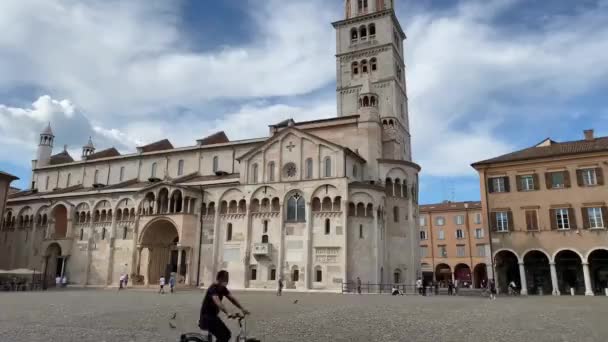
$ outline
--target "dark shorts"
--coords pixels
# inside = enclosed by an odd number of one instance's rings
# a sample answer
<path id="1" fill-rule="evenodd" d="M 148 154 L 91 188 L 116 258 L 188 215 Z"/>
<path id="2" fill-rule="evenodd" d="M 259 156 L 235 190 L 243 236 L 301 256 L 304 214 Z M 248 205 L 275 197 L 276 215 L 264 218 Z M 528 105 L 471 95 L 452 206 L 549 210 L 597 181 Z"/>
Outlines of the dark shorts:
<path id="1" fill-rule="evenodd" d="M 164 287 L 164 285 L 160 285 L 160 288 L 163 289 Z"/>
<path id="2" fill-rule="evenodd" d="M 231 333 L 230 331 L 223 322 L 218 316 L 201 316 L 199 322 L 199 328 L 207 331 L 210 333 L 216 338 L 217 342 L 229 342 L 231 337 Z"/>

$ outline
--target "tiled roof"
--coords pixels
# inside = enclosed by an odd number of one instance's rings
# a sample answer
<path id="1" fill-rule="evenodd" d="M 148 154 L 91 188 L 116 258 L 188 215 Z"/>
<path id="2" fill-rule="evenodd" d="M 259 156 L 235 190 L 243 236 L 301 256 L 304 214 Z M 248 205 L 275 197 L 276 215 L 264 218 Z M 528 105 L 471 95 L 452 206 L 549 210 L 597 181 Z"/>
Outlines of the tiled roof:
<path id="1" fill-rule="evenodd" d="M 61 152 L 50 157 L 50 165 L 54 165 L 63 164 L 74 162 L 73 158 L 70 156 L 68 152 L 64 150 L 64 151 Z"/>
<path id="2" fill-rule="evenodd" d="M 178 181 L 175 183 L 192 183 L 204 181 L 222 180 L 229 179 L 233 179 L 238 180 L 240 176 L 237 172 L 232 174 L 218 175 L 203 175 L 191 178 L 189 178 L 183 181 Z"/>
<path id="3" fill-rule="evenodd" d="M 164 139 L 159 141 L 143 146 L 137 148 L 139 152 L 143 153 L 150 152 L 166 150 L 169 150 L 174 148 L 173 146 L 168 139 Z"/>
<path id="4" fill-rule="evenodd" d="M 103 158 L 120 156 L 120 154 L 113 146 L 112 148 L 106 149 L 92 154 L 86 157 L 88 158 L 85 159 L 90 160 L 101 159 Z"/>
<path id="5" fill-rule="evenodd" d="M 1 171 L 0 172 L 0 177 L 7 178 L 9 178 L 11 180 L 15 180 L 19 179 L 19 178 L 11 174 Z"/>
<path id="6" fill-rule="evenodd" d="M 476 209 L 481 210 L 481 202 L 474 201 L 456 202 L 452 202 L 449 201 L 435 204 L 427 204 L 419 206 L 419 212 L 436 212 L 457 210 Z"/>
<path id="7" fill-rule="evenodd" d="M 480 165 L 505 162 L 529 160 L 567 155 L 579 154 L 597 152 L 608 152 L 608 137 L 599 137 L 594 139 L 563 142 L 555 142 L 551 140 L 544 140 L 551 143 L 547 145 L 544 144 L 527 148 L 494 158 L 485 160 L 472 164 L 473 167 Z"/>
<path id="8" fill-rule="evenodd" d="M 222 131 L 220 131 L 206 137 L 197 141 L 200 146 L 215 144 L 223 143 L 227 143 L 230 141 L 229 140 L 226 134 Z"/>

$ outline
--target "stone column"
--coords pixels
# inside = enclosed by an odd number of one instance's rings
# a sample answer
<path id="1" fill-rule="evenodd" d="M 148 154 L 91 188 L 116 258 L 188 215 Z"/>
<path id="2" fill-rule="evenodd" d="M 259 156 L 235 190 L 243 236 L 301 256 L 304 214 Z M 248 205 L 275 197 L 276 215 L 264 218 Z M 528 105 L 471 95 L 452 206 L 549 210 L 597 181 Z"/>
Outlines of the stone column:
<path id="1" fill-rule="evenodd" d="M 500 285 L 499 280 L 498 273 L 496 269 L 495 269 L 491 272 L 493 273 L 493 277 L 497 294 L 500 294 Z"/>
<path id="2" fill-rule="evenodd" d="M 191 257 L 193 249 L 188 249 L 184 250 L 184 252 L 186 255 L 185 259 L 186 261 L 185 283 L 185 284 L 189 286 L 190 285 L 191 271 L 190 265 L 191 263 Z"/>
<path id="3" fill-rule="evenodd" d="M 218 203 L 218 207 L 216 208 L 214 220 L 214 235 L 213 240 L 212 263 L 212 274 L 211 276 L 213 280 L 218 272 L 218 258 L 220 238 L 219 229 L 219 218 L 221 206 L 221 203 Z"/>
<path id="4" fill-rule="evenodd" d="M 177 247 L 178 251 L 178 255 L 177 270 L 177 275 L 176 282 L 180 282 L 179 281 L 181 274 L 182 264 L 182 260 L 183 248 L 180 246 Z"/>
<path id="5" fill-rule="evenodd" d="M 560 295 L 559 287 L 558 282 L 555 262 L 550 262 L 550 269 L 552 285 L 553 290 L 552 294 L 555 295 Z"/>
<path id="6" fill-rule="evenodd" d="M 112 217 L 112 221 L 110 231 L 110 237 L 108 241 L 108 262 L 106 278 L 107 285 L 111 285 L 113 278 L 114 256 L 114 242 L 116 234 L 117 216 L 116 211 Z"/>
<path id="7" fill-rule="evenodd" d="M 379 255 L 379 229 L 377 209 L 374 205 L 372 210 L 373 218 L 373 254 L 375 257 L 375 272 L 374 283 L 380 283 L 379 278 L 379 262 L 380 264 Z"/>
<path id="8" fill-rule="evenodd" d="M 521 285 L 521 295 L 527 295 L 528 293 L 526 275 L 525 270 L 525 266 L 523 262 L 520 262 L 519 265 L 519 269 Z"/>
<path id="9" fill-rule="evenodd" d="M 594 294 L 591 283 L 591 280 L 589 270 L 589 266 L 588 262 L 584 262 L 582 263 L 584 279 L 585 287 L 585 295 L 588 296 L 593 296 Z"/>
<path id="10" fill-rule="evenodd" d="M 140 271 L 141 265 L 140 267 L 141 258 L 142 246 L 140 245 L 138 245 L 136 249 L 135 260 L 134 270 L 136 273 L 136 275 L 140 275 Z"/>
<path id="11" fill-rule="evenodd" d="M 144 285 L 147 286 L 149 285 L 150 279 L 150 264 L 152 252 L 152 248 L 147 247 L 147 258 L 146 269 L 146 273 L 144 277 Z"/>
<path id="12" fill-rule="evenodd" d="M 283 213 L 283 204 L 281 204 L 279 217 L 280 219 L 280 229 L 279 252 L 277 269 L 278 273 L 277 275 L 277 279 L 283 279 L 285 284 L 284 270 L 285 262 L 285 237 L 284 233 L 285 227 Z"/>
<path id="13" fill-rule="evenodd" d="M 349 233 L 348 226 L 348 186 L 346 183 L 345 188 L 346 190 L 342 202 L 341 208 L 343 232 L 344 234 L 344 242 L 342 254 L 343 256 L 343 274 L 342 278 L 344 283 L 347 283 L 349 279 L 348 278 L 349 274 L 348 271 L 349 263 L 348 256 L 349 258 L 348 248 L 349 244 L 348 233 Z"/>
<path id="14" fill-rule="evenodd" d="M 306 238 L 305 242 L 306 246 L 305 248 L 306 254 L 306 268 L 304 273 L 305 281 L 305 289 L 312 289 L 312 234 L 313 225 L 312 223 L 312 208 L 310 202 L 306 202 Z"/>
<path id="15" fill-rule="evenodd" d="M 34 255 L 35 243 L 37 230 L 39 226 L 37 224 L 34 219 L 34 223 L 32 225 L 32 233 L 30 243 L 29 251 L 28 253 L 32 256 L 29 261 L 27 267 L 29 268 L 31 267 L 36 268 L 36 263 L 31 261 L 35 260 Z M 39 254 L 44 252 L 43 251 L 39 251 Z"/>

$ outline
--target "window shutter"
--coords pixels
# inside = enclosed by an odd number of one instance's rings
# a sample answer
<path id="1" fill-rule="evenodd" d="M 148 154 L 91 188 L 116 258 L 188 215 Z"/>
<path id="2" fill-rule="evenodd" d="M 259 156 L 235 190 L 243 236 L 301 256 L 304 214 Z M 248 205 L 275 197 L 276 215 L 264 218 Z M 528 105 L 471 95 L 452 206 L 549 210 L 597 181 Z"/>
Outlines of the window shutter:
<path id="1" fill-rule="evenodd" d="M 522 177 L 518 175 L 516 177 L 516 184 L 517 190 L 518 192 L 523 190 Z"/>
<path id="2" fill-rule="evenodd" d="M 548 189 L 552 189 L 553 187 L 551 175 L 551 173 L 547 172 L 546 174 L 545 172 L 545 176 L 546 188 Z"/>
<path id="3" fill-rule="evenodd" d="M 494 190 L 492 178 L 488 178 L 488 191 L 489 193 L 493 193 L 495 192 Z"/>
<path id="4" fill-rule="evenodd" d="M 564 187 L 566 188 L 570 188 L 571 186 L 570 174 L 569 171 L 563 171 L 564 179 Z"/>
<path id="5" fill-rule="evenodd" d="M 534 230 L 539 230 L 538 219 L 536 210 L 532 210 L 531 212 L 531 216 L 533 224 L 533 226 L 532 224 Z"/>
<path id="6" fill-rule="evenodd" d="M 583 228 L 585 229 L 589 229 L 590 227 L 590 222 L 588 212 L 588 208 L 583 207 L 581 210 L 583 221 Z"/>
<path id="7" fill-rule="evenodd" d="M 532 222 L 531 211 L 527 210 L 526 212 L 525 210 L 526 226 L 527 230 L 533 230 L 532 227 Z"/>
<path id="8" fill-rule="evenodd" d="M 536 190 L 540 190 L 540 186 L 538 174 L 533 174 L 534 189 Z"/>
<path id="9" fill-rule="evenodd" d="M 568 216 L 570 225 L 570 229 L 577 229 L 577 224 L 576 220 L 575 211 L 573 208 L 568 208 Z"/>
<path id="10" fill-rule="evenodd" d="M 507 213 L 508 223 L 508 229 L 509 231 L 513 231 L 514 229 L 513 215 L 512 211 L 508 211 Z"/>
<path id="11" fill-rule="evenodd" d="M 580 187 L 584 186 L 583 179 L 583 175 L 582 170 L 576 170 L 576 174 L 577 182 L 578 186 Z"/>
<path id="12" fill-rule="evenodd" d="M 604 185 L 603 169 L 600 167 L 599 167 L 595 169 L 597 182 L 598 185 Z"/>
<path id="13" fill-rule="evenodd" d="M 551 228 L 552 230 L 556 230 L 557 229 L 557 225 L 556 210 L 554 209 L 550 209 L 549 212 L 550 216 Z"/>
<path id="14" fill-rule="evenodd" d="M 505 189 L 505 192 L 510 192 L 510 184 L 509 179 L 510 181 L 509 177 L 503 177 Z"/>
<path id="15" fill-rule="evenodd" d="M 490 215 L 490 226 L 492 230 L 493 231 L 497 231 L 497 216 L 496 212 L 491 212 Z"/>
<path id="16" fill-rule="evenodd" d="M 605 206 L 600 209 L 602 210 L 603 224 L 604 228 L 608 227 L 608 207 Z"/>

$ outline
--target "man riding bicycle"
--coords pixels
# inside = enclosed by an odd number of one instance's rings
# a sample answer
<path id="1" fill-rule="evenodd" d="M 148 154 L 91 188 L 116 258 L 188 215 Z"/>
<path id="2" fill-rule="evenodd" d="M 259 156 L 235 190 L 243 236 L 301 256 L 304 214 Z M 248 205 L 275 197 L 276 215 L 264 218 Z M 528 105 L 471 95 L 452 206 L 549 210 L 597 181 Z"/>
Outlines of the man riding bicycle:
<path id="1" fill-rule="evenodd" d="M 242 311 L 243 315 L 247 315 L 250 313 L 242 307 L 238 301 L 234 298 L 226 287 L 229 281 L 229 273 L 224 270 L 218 272 L 215 282 L 208 288 L 203 301 L 200 313 L 199 326 L 201 329 L 206 330 L 214 336 L 218 342 L 229 342 L 231 338 L 231 333 L 230 331 L 218 316 L 220 311 L 224 312 L 226 315 L 230 315 L 222 302 L 223 297 L 227 297 L 234 305 Z"/>

